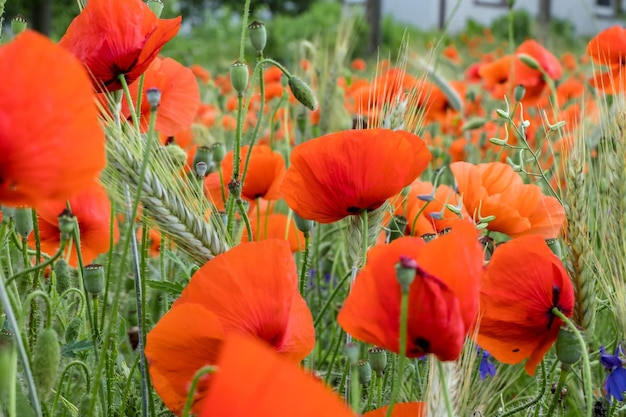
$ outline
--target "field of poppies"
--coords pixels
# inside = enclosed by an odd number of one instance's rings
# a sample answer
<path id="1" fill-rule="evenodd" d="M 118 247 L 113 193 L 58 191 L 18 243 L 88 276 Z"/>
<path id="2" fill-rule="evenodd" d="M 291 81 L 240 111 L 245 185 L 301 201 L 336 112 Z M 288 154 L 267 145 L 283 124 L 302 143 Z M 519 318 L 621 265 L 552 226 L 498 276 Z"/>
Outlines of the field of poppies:
<path id="1" fill-rule="evenodd" d="M 181 29 L 181 17 L 161 16 L 163 5 L 159 0 L 78 0 L 77 16 L 57 43 L 29 29 L 23 20 L 14 18 L 0 48 L 0 417 L 182 416 L 219 417 L 343 416 L 386 417 L 569 416 L 602 417 L 626 415 L 626 83 L 626 29 L 614 26 L 595 35 L 582 51 L 550 50 L 534 39 L 499 41 L 488 29 L 450 43 L 442 33 L 419 53 L 405 40 L 394 59 L 352 59 L 349 54 L 356 23 L 346 17 L 331 42 L 304 41 L 289 64 L 264 54 L 273 26 L 249 17 L 250 0 L 243 1 L 239 48 L 227 60 L 233 64 L 224 72 L 195 63 L 187 66 L 160 53 Z"/>

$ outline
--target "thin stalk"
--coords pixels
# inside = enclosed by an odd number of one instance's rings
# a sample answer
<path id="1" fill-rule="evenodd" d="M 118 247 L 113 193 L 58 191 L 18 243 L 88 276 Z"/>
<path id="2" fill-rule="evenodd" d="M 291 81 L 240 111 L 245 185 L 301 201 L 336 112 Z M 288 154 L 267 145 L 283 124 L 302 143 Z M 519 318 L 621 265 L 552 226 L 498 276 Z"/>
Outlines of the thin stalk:
<path id="1" fill-rule="evenodd" d="M 310 265 L 310 254 L 311 240 L 311 236 L 310 232 L 305 232 L 305 248 L 303 256 L 301 270 L 300 275 L 299 290 L 301 295 L 304 295 L 305 286 L 307 279 L 309 269 Z"/>
<path id="2" fill-rule="evenodd" d="M 246 0 L 244 6 L 244 12 L 242 18 L 242 27 L 240 39 L 239 57 L 239 61 L 244 62 L 245 43 L 248 17 L 250 8 L 251 0 Z"/>
<path id="3" fill-rule="evenodd" d="M 26 269 L 20 271 L 15 274 L 9 278 L 6 282 L 6 285 L 17 279 L 32 272 L 34 272 L 42 268 L 44 268 L 50 265 L 60 257 L 63 253 L 67 244 L 67 241 L 61 240 L 58 251 L 50 258 L 42 263 Z"/>
<path id="4" fill-rule="evenodd" d="M 398 374 L 400 377 L 395 379 L 393 383 L 392 388 L 390 403 L 385 417 L 391 417 L 394 406 L 398 399 L 398 396 L 402 382 L 402 374 L 404 367 L 404 362 L 406 358 L 407 333 L 409 298 L 409 293 L 408 288 L 402 291 L 401 299 L 400 318 L 400 334 L 399 347 Z"/>
<path id="5" fill-rule="evenodd" d="M 565 384 L 567 378 L 569 374 L 570 366 L 563 364 L 561 366 L 561 370 L 559 378 L 555 392 L 546 415 L 547 417 L 551 417 L 553 414 L 557 405 L 560 400 L 562 390 Z"/>
<path id="6" fill-rule="evenodd" d="M 196 388 L 201 378 L 206 375 L 217 371 L 217 367 L 208 365 L 202 368 L 197 371 L 191 383 L 184 409 L 183 410 L 182 417 L 188 417 L 192 407 Z"/>
<path id="7" fill-rule="evenodd" d="M 445 371 L 443 368 L 442 362 L 436 359 L 439 376 L 440 381 L 441 380 L 442 389 L 448 417 L 453 417 L 454 415 L 450 398 L 446 382 L 446 378 Z"/>

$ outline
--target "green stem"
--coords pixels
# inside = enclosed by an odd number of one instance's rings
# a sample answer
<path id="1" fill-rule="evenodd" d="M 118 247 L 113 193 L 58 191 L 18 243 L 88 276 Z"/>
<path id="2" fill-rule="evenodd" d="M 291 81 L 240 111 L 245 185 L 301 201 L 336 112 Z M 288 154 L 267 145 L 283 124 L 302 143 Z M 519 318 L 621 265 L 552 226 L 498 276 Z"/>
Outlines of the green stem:
<path id="1" fill-rule="evenodd" d="M 35 297 L 41 297 L 44 301 L 46 305 L 46 314 L 45 327 L 47 328 L 51 327 L 52 321 L 52 304 L 50 298 L 48 294 L 42 290 L 36 290 L 28 294 L 23 303 L 23 311 L 28 307 L 28 305 L 34 301 Z"/>
<path id="2" fill-rule="evenodd" d="M 542 359 L 541 366 L 541 372 L 542 376 L 541 381 L 541 387 L 539 392 L 537 396 L 532 400 L 526 403 L 521 404 L 498 416 L 499 417 L 507 417 L 513 415 L 530 407 L 540 402 L 546 392 L 548 375 L 546 373 L 544 361 Z M 537 411 L 539 408 L 537 406 Z"/>
<path id="3" fill-rule="evenodd" d="M 586 344 L 581 333 L 571 320 L 564 315 L 556 306 L 552 310 L 552 314 L 560 318 L 574 333 L 581 347 L 582 353 L 583 365 L 584 381 L 586 400 L 586 417 L 592 417 L 594 405 L 590 362 Z"/>
<path id="4" fill-rule="evenodd" d="M 318 314 L 314 321 L 314 326 L 316 329 L 324 314 L 331 304 L 338 293 L 342 288 L 344 283 L 351 277 L 351 274 L 346 274 L 338 283 L 338 284 L 328 298 Z"/>
<path id="5" fill-rule="evenodd" d="M 303 256 L 301 270 L 300 275 L 299 290 L 301 295 L 305 295 L 304 294 L 305 287 L 310 264 L 310 254 L 311 240 L 311 236 L 310 232 L 304 233 L 305 239 L 305 248 Z"/>
<path id="6" fill-rule="evenodd" d="M 9 278 L 6 282 L 7 285 L 14 280 L 30 273 L 46 267 L 50 265 L 60 257 L 65 249 L 67 241 L 61 240 L 58 251 L 50 258 L 42 263 L 18 272 Z"/>
<path id="7" fill-rule="evenodd" d="M 439 376 L 439 378 L 441 381 L 441 386 L 446 407 L 448 417 L 453 417 L 454 415 L 450 398 L 446 382 L 446 376 L 444 368 L 443 370 L 443 365 L 440 360 L 436 359 Z"/>
<path id="8" fill-rule="evenodd" d="M 406 355 L 407 336 L 408 318 L 409 296 L 408 287 L 407 290 L 403 290 L 401 297 L 400 320 L 399 358 L 398 363 L 398 370 L 397 372 L 400 377 L 395 379 L 392 386 L 392 392 L 389 406 L 387 410 L 386 417 L 390 417 L 392 413 L 395 404 L 398 400 L 398 395 L 403 381 L 402 374 L 404 367 L 404 363 Z"/>
<path id="9" fill-rule="evenodd" d="M 139 133 L 140 126 L 139 122 L 139 118 L 130 93 L 129 87 L 124 74 L 119 74 L 118 79 L 122 86 L 127 102 L 131 116 L 133 124 L 137 131 Z"/>
<path id="10" fill-rule="evenodd" d="M 248 239 L 251 243 L 254 239 L 250 221 L 246 211 L 245 207 L 241 198 L 237 198 L 236 203 L 237 203 L 237 207 L 244 222 L 248 236 Z M 259 210 L 259 208 L 256 209 Z"/>
<path id="11" fill-rule="evenodd" d="M 201 378 L 206 375 L 217 371 L 217 367 L 213 366 L 205 366 L 197 371 L 193 379 L 188 392 L 186 401 L 185 406 L 183 410 L 182 417 L 188 417 L 192 407 L 194 400 L 194 395 L 198 384 Z"/>
<path id="12" fill-rule="evenodd" d="M 235 136 L 235 143 L 233 149 L 233 169 L 231 178 L 231 182 L 239 182 L 239 176 L 241 164 L 241 143 L 245 111 L 243 107 L 244 102 L 242 93 L 238 93 L 237 99 L 238 101 L 238 107 L 236 131 Z M 228 218 L 227 231 L 231 239 L 233 239 L 234 218 L 235 204 L 241 197 L 241 191 L 244 183 L 239 184 L 241 185 L 232 188 L 229 186 L 230 193 L 228 198 L 227 211 Z M 249 154 L 252 149 L 248 149 Z"/>
<path id="13" fill-rule="evenodd" d="M 251 0 L 245 0 L 244 11 L 242 18 L 242 27 L 240 39 L 239 61 L 244 62 L 245 43 L 248 17 L 250 8 Z"/>
<path id="14" fill-rule="evenodd" d="M 559 378 L 555 392 L 546 415 L 548 417 L 552 416 L 557 405 L 560 400 L 562 390 L 568 376 L 570 367 L 569 365 L 561 364 L 561 370 Z"/>

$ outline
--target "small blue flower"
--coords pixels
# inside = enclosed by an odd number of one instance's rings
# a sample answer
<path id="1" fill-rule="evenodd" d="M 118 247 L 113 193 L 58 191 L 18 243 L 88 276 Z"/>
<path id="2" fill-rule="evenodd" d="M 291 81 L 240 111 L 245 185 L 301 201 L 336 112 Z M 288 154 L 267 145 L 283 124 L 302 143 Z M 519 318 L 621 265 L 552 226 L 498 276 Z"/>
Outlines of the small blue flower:
<path id="1" fill-rule="evenodd" d="M 479 356 L 481 354 L 481 360 L 479 366 L 479 371 L 481 380 L 484 380 L 488 376 L 496 376 L 496 369 L 494 364 L 490 361 L 491 355 L 489 352 L 477 346 Z"/>
<path id="2" fill-rule="evenodd" d="M 610 372 L 604 384 L 604 388 L 606 392 L 607 399 L 615 398 L 618 401 L 624 401 L 623 393 L 626 392 L 626 370 L 624 367 L 624 362 L 620 357 L 621 348 L 618 346 L 615 351 L 614 355 L 607 354 L 603 345 L 600 349 L 600 361 L 604 368 Z"/>

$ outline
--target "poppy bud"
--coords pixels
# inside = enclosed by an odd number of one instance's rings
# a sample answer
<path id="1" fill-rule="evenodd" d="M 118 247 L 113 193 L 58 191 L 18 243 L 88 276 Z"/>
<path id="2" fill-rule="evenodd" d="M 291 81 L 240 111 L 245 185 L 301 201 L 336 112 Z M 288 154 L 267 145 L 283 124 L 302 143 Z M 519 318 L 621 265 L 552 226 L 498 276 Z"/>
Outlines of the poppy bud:
<path id="1" fill-rule="evenodd" d="M 494 137 L 495 138 L 490 138 L 489 141 L 491 143 L 498 146 L 503 146 L 507 144 L 508 142 L 507 140 L 503 139 L 496 138 Z"/>
<path id="2" fill-rule="evenodd" d="M 24 239 L 27 239 L 33 229 L 32 209 L 29 207 L 19 207 L 21 208 L 16 208 L 15 213 L 14 222 L 15 220 L 15 229 L 20 236 Z"/>
<path id="3" fill-rule="evenodd" d="M 358 375 L 360 384 L 364 386 L 364 387 L 368 387 L 371 381 L 372 377 L 372 368 L 368 360 L 358 360 Z"/>
<path id="4" fill-rule="evenodd" d="M 408 224 L 408 220 L 402 216 L 393 215 L 390 220 L 388 226 L 389 231 L 388 232 L 390 242 L 396 239 L 405 235 L 405 231 Z"/>
<path id="5" fill-rule="evenodd" d="M 170 144 L 160 148 L 163 152 L 165 156 L 172 164 L 175 169 L 182 169 L 186 165 L 187 161 L 187 153 L 179 146 L 175 144 Z"/>
<path id="6" fill-rule="evenodd" d="M 11 29 L 12 33 L 16 36 L 21 33 L 25 31 L 27 28 L 27 21 L 23 16 L 18 14 L 11 21 Z"/>
<path id="7" fill-rule="evenodd" d="M 163 10 L 164 6 L 163 2 L 160 0 L 149 0 L 146 2 L 149 8 L 153 11 L 157 18 L 160 18 L 161 15 Z"/>
<path id="8" fill-rule="evenodd" d="M 532 69 L 537 70 L 541 68 L 539 64 L 536 59 L 529 55 L 527 54 L 521 53 L 517 55 L 517 58 L 526 65 Z"/>
<path id="9" fill-rule="evenodd" d="M 312 229 L 314 222 L 311 220 L 305 219 L 300 216 L 296 213 L 294 211 L 294 220 L 297 227 L 300 231 L 306 234 L 309 233 Z"/>
<path id="10" fill-rule="evenodd" d="M 155 87 L 150 87 L 146 92 L 146 97 L 147 101 L 150 105 L 150 110 L 152 111 L 156 111 L 160 103 L 162 95 L 161 90 Z"/>
<path id="11" fill-rule="evenodd" d="M 199 146 L 196 150 L 193 162 L 193 168 L 198 178 L 203 178 L 210 173 L 210 169 L 213 165 L 212 148 L 205 146 Z"/>
<path id="12" fill-rule="evenodd" d="M 61 357 L 60 352 L 60 347 L 57 334 L 52 328 L 45 328 L 39 334 L 33 349 L 32 360 L 32 370 L 36 388 L 40 396 L 45 399 L 53 388 L 56 380 Z"/>
<path id="13" fill-rule="evenodd" d="M 69 264 L 63 259 L 59 259 L 54 265 L 53 269 L 55 274 L 56 280 L 56 290 L 58 294 L 61 294 L 71 287 L 71 274 Z"/>
<path id="14" fill-rule="evenodd" d="M 571 365 L 579 361 L 583 353 L 581 347 L 574 332 L 567 328 L 561 327 L 559 330 L 558 336 L 556 342 L 556 349 L 557 357 L 564 365 Z"/>
<path id="15" fill-rule="evenodd" d="M 294 96 L 299 102 L 312 111 L 317 108 L 317 103 L 313 92 L 309 86 L 300 78 L 292 75 L 288 80 L 288 84 Z"/>
<path id="16" fill-rule="evenodd" d="M 524 85 L 518 84 L 514 89 L 514 100 L 518 102 L 522 100 L 525 95 L 526 89 Z"/>
<path id="17" fill-rule="evenodd" d="M 487 121 L 487 119 L 479 117 L 475 117 L 470 119 L 463 125 L 463 130 L 465 131 L 477 129 L 483 127 Z"/>
<path id="18" fill-rule="evenodd" d="M 0 403 L 7 399 L 12 386 L 15 382 L 12 377 L 13 373 L 12 370 L 14 366 L 13 359 L 12 361 L 13 342 L 11 337 L 4 335 L 0 335 Z"/>
<path id="19" fill-rule="evenodd" d="M 226 149 L 223 143 L 217 142 L 219 143 L 215 143 L 211 146 L 212 152 L 213 162 L 218 165 L 221 163 L 224 158 L 226 154 Z"/>
<path id="20" fill-rule="evenodd" d="M 383 375 L 387 364 L 387 351 L 379 347 L 373 347 L 368 349 L 368 356 L 370 364 L 372 369 L 379 377 Z"/>
<path id="21" fill-rule="evenodd" d="M 352 365 L 357 365 L 357 364 L 359 360 L 359 348 L 356 344 L 352 343 L 347 343 L 344 349 L 344 352 L 349 364 Z"/>
<path id="22" fill-rule="evenodd" d="M 104 289 L 105 278 L 104 269 L 102 265 L 98 264 L 89 264 L 84 267 L 83 272 L 83 278 L 85 289 L 94 296 L 96 296 L 101 293 Z"/>
<path id="23" fill-rule="evenodd" d="M 508 119 L 510 116 L 508 112 L 502 109 L 496 109 L 496 113 L 498 116 L 499 117 L 503 119 Z"/>
<path id="24" fill-rule="evenodd" d="M 262 22 L 254 21 L 248 26 L 248 33 L 251 44 L 258 53 L 262 53 L 266 45 L 267 41 L 267 33 L 265 25 Z"/>
<path id="25" fill-rule="evenodd" d="M 3 224 L 7 224 L 14 218 L 15 212 L 15 208 L 13 207 L 3 206 L 1 207 L 2 217 L 2 222 Z"/>
<path id="26" fill-rule="evenodd" d="M 74 317 L 67 326 L 65 332 L 65 339 L 66 343 L 71 343 L 77 340 L 79 336 L 82 325 L 82 320 L 78 317 Z"/>
<path id="27" fill-rule="evenodd" d="M 410 285 L 414 281 L 416 274 L 417 262 L 413 259 L 406 256 L 401 256 L 399 261 L 395 266 L 397 279 L 400 284 L 402 288 L 403 293 L 408 293 Z"/>
<path id="28" fill-rule="evenodd" d="M 58 225 L 61 235 L 61 240 L 69 240 L 74 230 L 75 224 L 75 217 L 71 211 L 66 208 L 58 217 Z"/>
<path id="29" fill-rule="evenodd" d="M 231 64 L 230 69 L 230 78 L 231 84 L 234 89 L 239 95 L 243 95 L 247 87 L 249 77 L 248 66 L 244 63 L 240 61 L 236 61 L 235 63 Z"/>

